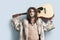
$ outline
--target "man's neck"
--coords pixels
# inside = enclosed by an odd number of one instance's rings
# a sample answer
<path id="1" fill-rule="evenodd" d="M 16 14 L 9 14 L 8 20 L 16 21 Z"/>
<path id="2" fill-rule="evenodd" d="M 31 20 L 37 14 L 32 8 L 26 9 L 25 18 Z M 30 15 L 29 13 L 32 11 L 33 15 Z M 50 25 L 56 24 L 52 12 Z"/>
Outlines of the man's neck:
<path id="1" fill-rule="evenodd" d="M 35 18 L 33 16 L 31 19 L 31 23 L 34 24 L 35 20 Z"/>

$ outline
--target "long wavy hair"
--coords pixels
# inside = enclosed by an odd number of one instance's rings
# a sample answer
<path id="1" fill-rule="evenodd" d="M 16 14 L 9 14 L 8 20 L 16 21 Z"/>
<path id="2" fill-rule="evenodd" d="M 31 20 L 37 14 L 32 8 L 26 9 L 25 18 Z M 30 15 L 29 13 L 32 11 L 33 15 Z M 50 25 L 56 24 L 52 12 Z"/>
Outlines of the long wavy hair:
<path id="1" fill-rule="evenodd" d="M 30 15 L 31 9 L 33 9 L 35 13 L 34 15 L 35 21 L 34 19 L 34 23 L 36 23 L 37 17 L 37 12 L 36 8 L 32 7 L 30 7 L 27 11 L 27 19 L 30 24 L 32 24 L 31 21 L 31 16 Z"/>

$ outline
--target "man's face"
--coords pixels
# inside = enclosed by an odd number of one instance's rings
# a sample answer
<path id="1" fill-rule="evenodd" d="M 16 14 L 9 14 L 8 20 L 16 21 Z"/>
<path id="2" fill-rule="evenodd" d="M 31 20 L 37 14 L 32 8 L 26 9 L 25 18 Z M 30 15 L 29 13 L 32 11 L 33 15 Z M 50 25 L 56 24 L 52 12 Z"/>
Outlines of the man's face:
<path id="1" fill-rule="evenodd" d="M 33 17 L 34 17 L 35 13 L 33 9 L 30 9 L 30 16 Z"/>

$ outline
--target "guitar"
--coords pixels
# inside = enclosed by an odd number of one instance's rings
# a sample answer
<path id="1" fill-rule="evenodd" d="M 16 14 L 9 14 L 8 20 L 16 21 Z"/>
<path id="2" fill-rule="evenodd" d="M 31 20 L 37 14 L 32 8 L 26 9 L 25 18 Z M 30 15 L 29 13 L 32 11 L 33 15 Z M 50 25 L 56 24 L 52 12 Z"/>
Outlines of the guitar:
<path id="1" fill-rule="evenodd" d="M 45 18 L 48 19 L 52 19 L 54 17 L 54 13 L 51 5 L 50 4 L 46 4 L 41 7 L 38 7 L 37 10 L 40 8 L 39 12 L 40 10 L 40 13 L 37 13 L 37 17 Z M 14 14 L 12 17 L 15 17 L 23 15 L 27 15 L 26 11 L 25 13 Z"/>

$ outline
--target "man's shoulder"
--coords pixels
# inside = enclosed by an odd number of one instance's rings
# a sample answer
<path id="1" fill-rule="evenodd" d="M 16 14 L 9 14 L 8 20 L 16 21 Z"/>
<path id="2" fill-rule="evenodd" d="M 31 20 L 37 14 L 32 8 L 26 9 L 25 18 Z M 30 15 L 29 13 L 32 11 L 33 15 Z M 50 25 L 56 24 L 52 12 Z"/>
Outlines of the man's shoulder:
<path id="1" fill-rule="evenodd" d="M 42 20 L 43 19 L 39 18 L 38 17 L 37 22 L 42 21 Z"/>
<path id="2" fill-rule="evenodd" d="M 37 24 L 41 24 L 42 23 L 42 19 L 40 18 L 38 18 L 36 22 Z"/>
<path id="3" fill-rule="evenodd" d="M 29 20 L 25 19 L 24 18 L 23 23 L 27 24 L 29 22 L 27 21 Z"/>

